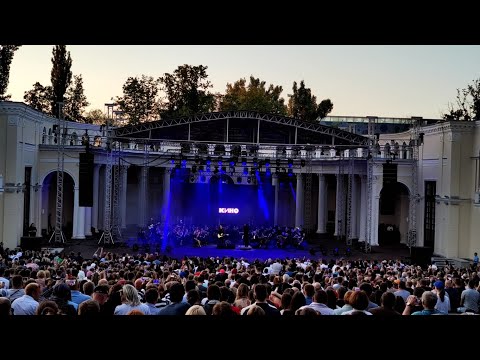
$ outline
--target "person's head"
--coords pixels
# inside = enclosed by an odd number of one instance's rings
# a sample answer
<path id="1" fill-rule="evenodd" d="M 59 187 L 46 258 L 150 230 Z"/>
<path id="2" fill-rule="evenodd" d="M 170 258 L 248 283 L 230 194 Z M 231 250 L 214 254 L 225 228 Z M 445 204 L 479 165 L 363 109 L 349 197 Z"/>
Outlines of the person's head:
<path id="1" fill-rule="evenodd" d="M 122 287 L 122 295 L 123 295 L 122 299 L 125 304 L 132 306 L 136 306 L 140 305 L 140 301 L 137 290 L 136 291 L 135 287 L 129 284 L 127 284 Z"/>
<path id="2" fill-rule="evenodd" d="M 92 299 L 96 301 L 101 305 L 102 305 L 108 300 L 109 288 L 107 285 L 97 285 L 94 289 L 92 296 Z"/>
<path id="3" fill-rule="evenodd" d="M 312 308 L 308 307 L 304 307 L 300 309 L 298 309 L 296 310 L 295 315 L 311 316 L 315 317 L 322 314 Z"/>
<path id="4" fill-rule="evenodd" d="M 99 303 L 93 300 L 86 300 L 81 303 L 78 307 L 78 315 L 88 316 L 93 315 L 98 315 L 100 312 L 100 307 Z"/>
<path id="5" fill-rule="evenodd" d="M 366 310 L 368 306 L 369 302 L 369 300 L 367 294 L 363 291 L 356 291 L 351 295 L 350 300 L 350 305 L 356 310 Z"/>
<path id="6" fill-rule="evenodd" d="M 149 288 L 145 293 L 145 302 L 151 304 L 156 304 L 159 296 L 159 294 L 156 288 Z"/>
<path id="7" fill-rule="evenodd" d="M 175 281 L 170 287 L 169 291 L 170 295 L 170 300 L 175 303 L 178 303 L 182 301 L 185 293 L 185 289 L 183 285 L 180 283 Z"/>
<path id="8" fill-rule="evenodd" d="M 11 315 L 11 302 L 8 298 L 4 297 L 0 297 L 0 317 L 2 316 L 6 316 Z"/>
<path id="9" fill-rule="evenodd" d="M 344 299 L 345 304 L 350 304 L 350 299 L 352 295 L 355 292 L 351 290 L 348 290 L 345 294 L 343 299 Z"/>
<path id="10" fill-rule="evenodd" d="M 265 311 L 259 306 L 255 305 L 253 305 L 248 309 L 247 314 L 247 315 L 260 316 L 266 315 Z"/>
<path id="11" fill-rule="evenodd" d="M 90 281 L 86 281 L 83 285 L 82 289 L 84 294 L 90 296 L 92 296 L 95 287 L 94 283 Z"/>
<path id="12" fill-rule="evenodd" d="M 55 315 L 59 314 L 59 310 L 58 306 L 54 301 L 46 300 L 41 302 L 40 302 L 36 310 L 36 315 Z"/>
<path id="13" fill-rule="evenodd" d="M 207 315 L 203 306 L 197 304 L 192 306 L 186 311 L 185 315 Z M 197 291 L 195 290 L 190 290 L 193 291 Z"/>
<path id="14" fill-rule="evenodd" d="M 256 284 L 254 289 L 254 293 L 256 301 L 259 302 L 265 302 L 267 298 L 268 294 L 266 286 L 263 284 Z"/>
<path id="15" fill-rule="evenodd" d="M 433 310 L 434 309 L 438 299 L 437 296 L 434 292 L 430 291 L 425 291 L 422 295 L 422 304 L 425 309 Z"/>
<path id="16" fill-rule="evenodd" d="M 145 315 L 144 312 L 141 311 L 137 309 L 133 309 L 131 310 L 126 314 L 129 315 Z"/>
<path id="17" fill-rule="evenodd" d="M 225 301 L 220 301 L 222 302 L 217 303 L 213 306 L 212 313 L 212 315 L 216 316 L 220 316 L 227 317 L 238 315 L 233 311 L 231 304 Z"/>
<path id="18" fill-rule="evenodd" d="M 27 285 L 25 289 L 25 294 L 32 297 L 34 299 L 38 301 L 38 298 L 39 300 L 41 294 L 41 290 L 40 286 L 36 283 L 31 283 Z"/>
<path id="19" fill-rule="evenodd" d="M 236 296 L 237 299 L 244 298 L 248 298 L 248 293 L 249 289 L 247 285 L 245 283 L 241 283 L 238 287 L 237 291 Z"/>
<path id="20" fill-rule="evenodd" d="M 396 296 L 391 292 L 386 292 L 382 294 L 381 299 L 381 304 L 384 308 L 389 309 L 393 309 L 395 305 Z"/>

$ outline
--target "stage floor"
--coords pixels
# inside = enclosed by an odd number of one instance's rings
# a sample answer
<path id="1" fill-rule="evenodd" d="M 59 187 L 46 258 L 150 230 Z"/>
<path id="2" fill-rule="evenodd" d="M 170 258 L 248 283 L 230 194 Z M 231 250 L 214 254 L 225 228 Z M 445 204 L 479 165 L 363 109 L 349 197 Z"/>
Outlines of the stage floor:
<path id="1" fill-rule="evenodd" d="M 367 254 L 352 248 L 349 256 L 346 252 L 347 246 L 333 239 L 331 240 L 322 240 L 321 243 L 310 244 L 306 243 L 303 249 L 297 249 L 293 248 L 281 249 L 273 247 L 266 249 L 259 249 L 253 248 L 248 250 L 242 249 L 240 245 L 233 249 L 220 249 L 213 245 L 204 246 L 200 248 L 187 245 L 174 247 L 167 252 L 161 252 L 161 254 L 177 258 L 181 258 L 185 256 L 214 257 L 233 257 L 238 258 L 242 257 L 249 260 L 256 259 L 265 260 L 271 258 L 295 258 L 324 259 L 331 260 L 329 259 L 350 258 L 355 260 L 364 259 L 380 260 L 399 259 L 403 261 L 409 261 L 409 250 L 405 245 L 385 246 L 380 246 L 372 247 L 372 252 Z M 88 259 L 92 257 L 99 247 L 98 241 L 94 239 L 88 239 L 84 240 L 71 240 L 63 244 L 65 253 L 73 252 L 81 252 L 83 257 Z M 136 251 L 125 243 L 118 242 L 113 245 L 105 246 L 105 250 L 118 254 L 129 253 L 127 254 L 144 253 L 146 249 L 140 248 Z M 334 248 L 338 248 L 338 255 L 334 253 Z M 155 252 L 154 248 L 149 252 Z"/>

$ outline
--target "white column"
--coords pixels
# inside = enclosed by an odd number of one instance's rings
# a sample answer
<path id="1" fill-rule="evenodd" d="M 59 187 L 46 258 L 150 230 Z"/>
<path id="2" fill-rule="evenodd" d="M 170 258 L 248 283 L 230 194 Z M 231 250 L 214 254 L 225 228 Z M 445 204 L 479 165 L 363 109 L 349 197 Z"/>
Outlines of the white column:
<path id="1" fill-rule="evenodd" d="M 303 220 L 304 212 L 304 198 L 303 179 L 302 174 L 298 173 L 297 176 L 296 197 L 296 201 L 295 222 L 295 226 L 298 227 L 303 227 L 304 219 Z"/>
<path id="2" fill-rule="evenodd" d="M 357 223 L 357 178 L 353 173 L 352 187 L 351 202 L 351 211 L 350 224 L 351 238 L 355 239 L 358 238 L 357 227 L 356 225 Z"/>
<path id="3" fill-rule="evenodd" d="M 327 187 L 326 176 L 323 174 L 319 174 L 319 179 L 318 202 L 318 213 L 317 222 L 318 224 L 316 233 L 326 233 L 326 229 L 327 199 Z"/>
<path id="4" fill-rule="evenodd" d="M 127 197 L 127 178 L 128 166 L 123 166 L 122 165 L 120 174 L 121 184 L 120 202 L 119 204 L 120 206 L 121 228 L 124 229 L 126 228 L 126 219 Z"/>
<path id="5" fill-rule="evenodd" d="M 79 187 L 75 185 L 74 190 L 74 202 L 73 221 L 73 225 L 72 238 L 77 238 L 78 234 L 78 227 L 79 207 Z"/>
<path id="6" fill-rule="evenodd" d="M 361 179 L 360 188 L 360 216 L 359 237 L 359 241 L 364 242 L 366 238 L 367 210 L 366 188 L 367 184 L 367 179 L 366 175 L 362 175 L 360 179 Z"/>
<path id="7" fill-rule="evenodd" d="M 342 177 L 340 177 L 344 175 L 338 175 L 337 173 L 336 177 L 337 181 L 336 190 L 336 201 L 335 222 L 335 229 L 334 236 L 338 236 L 339 234 L 339 222 L 342 218 L 339 209 L 341 207 L 340 203 L 341 201 L 341 197 L 343 193 L 343 189 L 342 188 L 343 184 Z"/>
<path id="8" fill-rule="evenodd" d="M 84 230 L 85 236 L 92 236 L 91 227 L 92 211 L 92 207 L 85 207 L 85 224 Z"/>
<path id="9" fill-rule="evenodd" d="M 169 213 L 170 191 L 170 172 L 168 168 L 164 168 L 163 189 L 163 202 L 162 211 L 163 219 L 164 221 L 168 220 Z"/>
<path id="10" fill-rule="evenodd" d="M 76 239 L 85 239 L 85 207 L 80 207 L 79 206 L 78 211 L 77 222 L 78 220 L 77 227 L 77 235 Z"/>
<path id="11" fill-rule="evenodd" d="M 277 226 L 278 224 L 278 207 L 279 187 L 279 181 L 278 176 L 277 174 L 273 174 L 272 177 L 272 184 L 274 187 L 275 194 L 274 207 L 274 225 Z"/>
<path id="12" fill-rule="evenodd" d="M 98 225 L 99 203 L 99 178 L 100 166 L 102 165 L 94 165 L 93 180 L 93 206 L 91 210 L 91 226 L 98 230 Z"/>

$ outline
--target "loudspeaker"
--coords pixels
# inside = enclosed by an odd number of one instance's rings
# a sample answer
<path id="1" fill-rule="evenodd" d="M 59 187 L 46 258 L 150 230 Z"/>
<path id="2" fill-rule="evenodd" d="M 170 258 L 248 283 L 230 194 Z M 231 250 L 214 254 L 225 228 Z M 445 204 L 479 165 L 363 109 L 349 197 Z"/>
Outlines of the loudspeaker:
<path id="1" fill-rule="evenodd" d="M 398 164 L 386 163 L 384 164 L 383 165 L 383 185 L 384 187 L 391 184 L 395 184 L 397 181 L 397 172 Z"/>
<path id="2" fill-rule="evenodd" d="M 80 153 L 79 178 L 79 206 L 84 207 L 93 207 L 93 183 L 94 161 L 94 155 L 91 153 Z"/>
<path id="3" fill-rule="evenodd" d="M 43 237 L 21 237 L 20 241 L 20 245 L 22 249 L 27 250 L 33 250 L 37 251 L 41 250 L 42 241 Z"/>
<path id="4" fill-rule="evenodd" d="M 433 254 L 433 248 L 429 247 L 412 247 L 411 250 L 411 260 L 412 264 L 418 265 L 424 267 L 426 267 L 431 264 L 431 258 Z"/>

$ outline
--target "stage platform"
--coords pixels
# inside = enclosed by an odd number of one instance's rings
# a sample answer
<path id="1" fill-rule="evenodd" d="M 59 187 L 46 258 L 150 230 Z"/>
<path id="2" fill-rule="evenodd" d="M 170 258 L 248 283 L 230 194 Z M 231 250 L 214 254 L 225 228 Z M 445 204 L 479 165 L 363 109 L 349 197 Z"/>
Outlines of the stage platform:
<path id="1" fill-rule="evenodd" d="M 213 257 L 242 257 L 246 259 L 258 259 L 265 260 L 271 258 L 290 258 L 329 259 L 350 258 L 356 260 L 363 260 L 367 259 L 380 260 L 399 259 L 404 262 L 409 262 L 410 258 L 410 254 L 408 248 L 404 245 L 400 245 L 385 247 L 380 246 L 372 247 L 372 252 L 367 254 L 352 248 L 347 253 L 347 246 L 334 239 L 325 239 L 320 243 L 311 244 L 305 243 L 304 249 L 289 248 L 285 249 L 281 249 L 273 247 L 268 249 L 260 248 L 245 249 L 242 244 L 238 244 L 232 249 L 219 249 L 213 244 L 200 247 L 201 248 L 188 245 L 173 247 L 164 251 L 159 254 L 179 258 L 186 256 Z M 85 258 L 91 258 L 100 246 L 102 246 L 108 251 L 118 254 L 129 253 L 127 254 L 145 253 L 145 248 L 139 246 L 138 250 L 132 248 L 132 244 L 117 242 L 114 245 L 99 245 L 97 240 L 93 239 L 88 239 L 84 240 L 74 240 L 68 241 L 64 244 L 64 250 L 67 254 L 72 251 L 76 253 L 80 251 Z M 150 248 L 150 252 L 156 252 L 156 248 Z M 338 252 L 334 250 L 338 248 Z"/>

